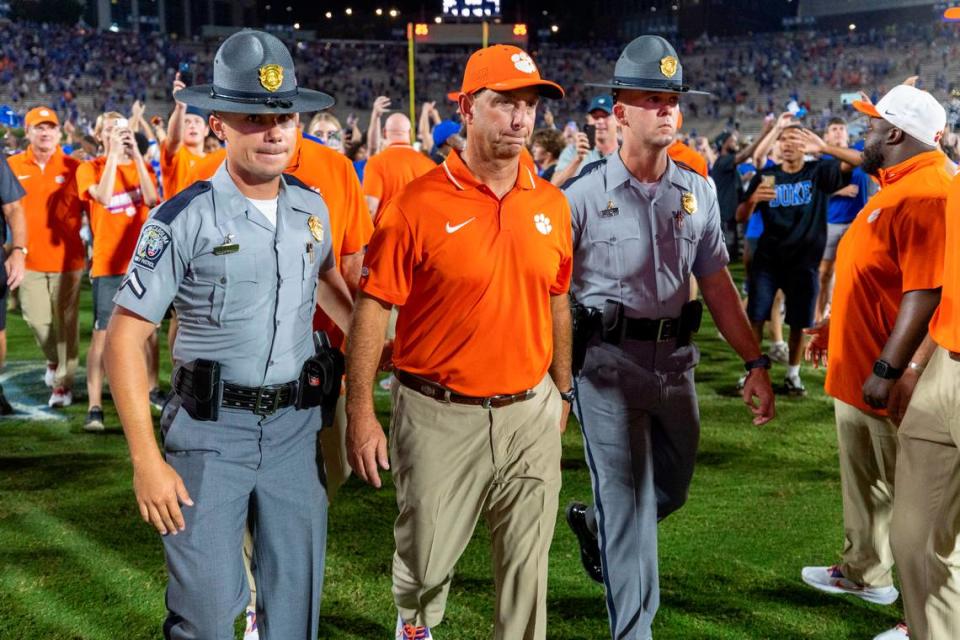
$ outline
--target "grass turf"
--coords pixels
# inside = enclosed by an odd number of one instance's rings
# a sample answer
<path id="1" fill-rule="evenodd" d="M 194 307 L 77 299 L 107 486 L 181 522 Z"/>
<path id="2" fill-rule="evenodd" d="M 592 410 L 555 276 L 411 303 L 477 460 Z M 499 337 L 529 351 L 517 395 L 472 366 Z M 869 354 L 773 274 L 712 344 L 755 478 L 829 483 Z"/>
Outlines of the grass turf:
<path id="1" fill-rule="evenodd" d="M 765 428 L 754 428 L 732 388 L 741 366 L 707 318 L 698 339 L 703 355 L 697 374 L 702 420 L 702 436 L 697 468 L 687 505 L 660 525 L 661 607 L 654 626 L 655 636 L 667 639 L 805 639 L 868 638 L 898 622 L 899 606 L 883 608 L 853 598 L 829 596 L 811 590 L 799 580 L 801 566 L 836 562 L 842 542 L 841 499 L 832 406 L 822 392 L 822 374 L 804 369 L 809 397 L 795 400 L 778 395 L 778 418 Z M 14 639 L 143 639 L 160 637 L 165 579 L 162 549 L 156 533 L 140 520 L 131 491 L 131 472 L 124 440 L 112 405 L 106 401 L 108 432 L 91 436 L 80 429 L 86 409 L 84 400 L 64 412 L 69 421 L 27 421 L 14 417 L 0 419 L 0 637 Z M 320 637 L 364 640 L 391 638 L 395 616 L 390 589 L 392 522 L 396 509 L 392 486 L 376 492 L 353 478 L 341 490 L 332 508 Z M 609 637 L 602 588 L 588 580 L 580 567 L 578 548 L 560 513 L 551 553 L 548 638 L 567 640 Z M 482 523 L 456 569 L 445 621 L 435 632 L 443 640 L 472 640 L 492 637 L 493 596 L 487 533 Z M 47 399 L 40 379 L 44 363 L 22 319 L 16 313 L 8 318 L 9 361 L 35 361 L 33 372 L 17 381 L 22 391 L 37 403 Z M 588 499 L 591 489 L 579 430 L 573 420 L 564 437 L 562 507 L 571 499 Z M 82 335 L 90 336 L 90 293 L 83 290 Z M 386 395 L 377 393 L 381 421 L 388 421 Z M 774 384 L 782 380 L 783 367 L 774 367 Z"/>

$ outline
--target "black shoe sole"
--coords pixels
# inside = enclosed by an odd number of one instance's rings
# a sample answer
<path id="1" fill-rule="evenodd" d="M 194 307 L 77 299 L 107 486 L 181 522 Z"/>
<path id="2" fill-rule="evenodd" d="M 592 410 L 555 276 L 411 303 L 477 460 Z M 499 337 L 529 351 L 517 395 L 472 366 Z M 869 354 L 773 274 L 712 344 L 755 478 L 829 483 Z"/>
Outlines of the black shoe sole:
<path id="1" fill-rule="evenodd" d="M 580 521 L 574 511 L 578 504 L 573 502 L 565 509 L 565 516 L 568 526 L 577 538 L 580 549 L 580 559 L 586 573 L 595 582 L 603 584 L 603 580 L 598 540 L 586 526 L 585 522 Z M 595 549 L 595 554 L 590 552 Z"/>

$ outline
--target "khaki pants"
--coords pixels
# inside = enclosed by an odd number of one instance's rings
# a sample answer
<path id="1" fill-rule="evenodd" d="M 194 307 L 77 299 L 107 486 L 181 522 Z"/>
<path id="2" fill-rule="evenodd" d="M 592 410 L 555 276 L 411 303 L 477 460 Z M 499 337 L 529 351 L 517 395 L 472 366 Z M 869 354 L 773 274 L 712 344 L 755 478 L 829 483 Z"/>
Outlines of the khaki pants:
<path id="1" fill-rule="evenodd" d="M 48 363 L 57 365 L 54 387 L 72 388 L 78 363 L 79 343 L 78 320 L 78 301 L 82 272 L 48 273 L 27 270 L 20 286 L 20 302 L 24 320 L 30 327 Z"/>
<path id="2" fill-rule="evenodd" d="M 331 504 L 337 491 L 346 481 L 350 477 L 352 470 L 347 461 L 345 441 L 346 420 L 345 409 L 345 396 L 342 394 L 337 404 L 334 424 L 332 428 L 324 429 L 319 432 L 318 440 L 320 444 L 317 463 L 322 464 L 325 473 L 320 476 L 325 477 L 328 500 Z M 253 541 L 249 526 L 244 531 L 243 556 L 251 597 L 248 608 L 256 609 L 256 593 L 257 587 L 251 568 L 253 549 Z"/>
<path id="3" fill-rule="evenodd" d="M 842 557 L 841 571 L 848 579 L 869 587 L 887 587 L 893 584 L 892 570 L 894 561 L 889 541 L 890 522 L 892 516 L 897 449 L 897 428 L 889 419 L 873 415 L 835 399 L 835 412 L 839 446 L 845 541 Z"/>
<path id="4" fill-rule="evenodd" d="M 393 564 L 393 595 L 403 621 L 433 627 L 442 619 L 454 567 L 471 538 L 480 515 L 484 516 L 491 534 L 496 596 L 494 634 L 496 640 L 543 640 L 546 636 L 546 599 L 548 556 L 556 519 L 561 478 L 560 471 L 561 446 L 559 429 L 562 401 L 550 377 L 538 383 L 534 398 L 505 407 L 492 409 L 439 402 L 395 382 L 393 395 L 394 411 L 390 435 L 391 464 L 399 510 L 395 526 L 396 551 Z"/>
<path id="5" fill-rule="evenodd" d="M 897 487 L 892 526 L 892 544 L 902 587 L 903 599 L 911 640 L 953 640 L 960 637 L 960 554 L 957 550 L 960 533 L 960 388 L 960 362 L 952 360 L 948 352 L 938 347 L 918 383 L 900 429 Z"/>

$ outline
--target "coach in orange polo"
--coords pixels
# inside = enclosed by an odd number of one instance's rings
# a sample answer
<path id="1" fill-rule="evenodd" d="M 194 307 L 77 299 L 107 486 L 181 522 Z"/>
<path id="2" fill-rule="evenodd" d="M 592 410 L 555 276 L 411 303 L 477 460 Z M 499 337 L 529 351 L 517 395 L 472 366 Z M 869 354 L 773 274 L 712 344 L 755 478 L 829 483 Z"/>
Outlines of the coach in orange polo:
<path id="1" fill-rule="evenodd" d="M 82 212 L 75 176 L 80 161 L 65 155 L 60 146 L 61 131 L 57 114 L 51 109 L 41 106 L 30 110 L 25 117 L 26 134 L 30 143 L 26 151 L 9 158 L 9 164 L 27 193 L 23 202 L 28 233 L 26 271 L 20 289 L 20 297 L 23 314 L 46 358 L 47 369 L 43 380 L 54 389 L 48 402 L 51 407 L 69 406 L 72 402 L 72 388 L 78 363 L 79 342 L 78 323 L 78 301 L 85 251 L 79 234 Z"/>
<path id="2" fill-rule="evenodd" d="M 501 640 L 546 638 L 546 594 L 548 553 L 554 529 L 560 483 L 560 435 L 570 408 L 560 395 L 572 398 L 570 368 L 570 314 L 567 299 L 572 249 L 569 207 L 562 193 L 518 161 L 525 141 L 531 132 L 540 96 L 562 98 L 560 86 L 542 79 L 531 56 L 513 46 L 499 45 L 476 51 L 467 62 L 459 104 L 470 142 L 462 153 L 452 152 L 440 166 L 410 184 L 385 210 L 368 247 L 348 349 L 347 444 L 351 465 L 359 476 L 379 488 L 379 468 L 389 468 L 386 437 L 375 415 L 371 391 L 391 304 L 400 308 L 392 360 L 396 370 L 390 452 L 399 511 L 395 526 L 396 551 L 393 564 L 393 595 L 399 612 L 397 638 L 426 638 L 442 617 L 453 570 L 481 515 L 491 531 L 496 591 L 494 637 Z"/>

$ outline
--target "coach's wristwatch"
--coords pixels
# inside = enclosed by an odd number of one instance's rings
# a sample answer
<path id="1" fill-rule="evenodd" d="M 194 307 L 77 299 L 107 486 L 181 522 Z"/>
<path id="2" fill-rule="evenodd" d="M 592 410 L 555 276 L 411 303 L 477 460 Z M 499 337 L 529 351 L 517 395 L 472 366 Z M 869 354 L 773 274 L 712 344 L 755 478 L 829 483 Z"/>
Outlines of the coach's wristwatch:
<path id="1" fill-rule="evenodd" d="M 771 369 L 771 361 L 768 355 L 762 354 L 761 356 L 753 360 L 748 361 L 744 363 L 745 370 L 749 372 L 757 368 Z"/>
<path id="2" fill-rule="evenodd" d="M 572 387 L 571 389 L 565 392 L 561 391 L 559 392 L 562 399 L 572 405 L 576 397 L 575 391 Z"/>
<path id="3" fill-rule="evenodd" d="M 25 257 L 28 253 L 28 251 L 26 247 L 17 245 L 12 247 L 11 252 L 14 251 L 18 250 L 22 252 Z"/>
<path id="4" fill-rule="evenodd" d="M 904 371 L 902 368 L 895 368 L 889 363 L 879 358 L 873 365 L 873 374 L 880 378 L 887 380 L 895 380 L 900 378 Z"/>

